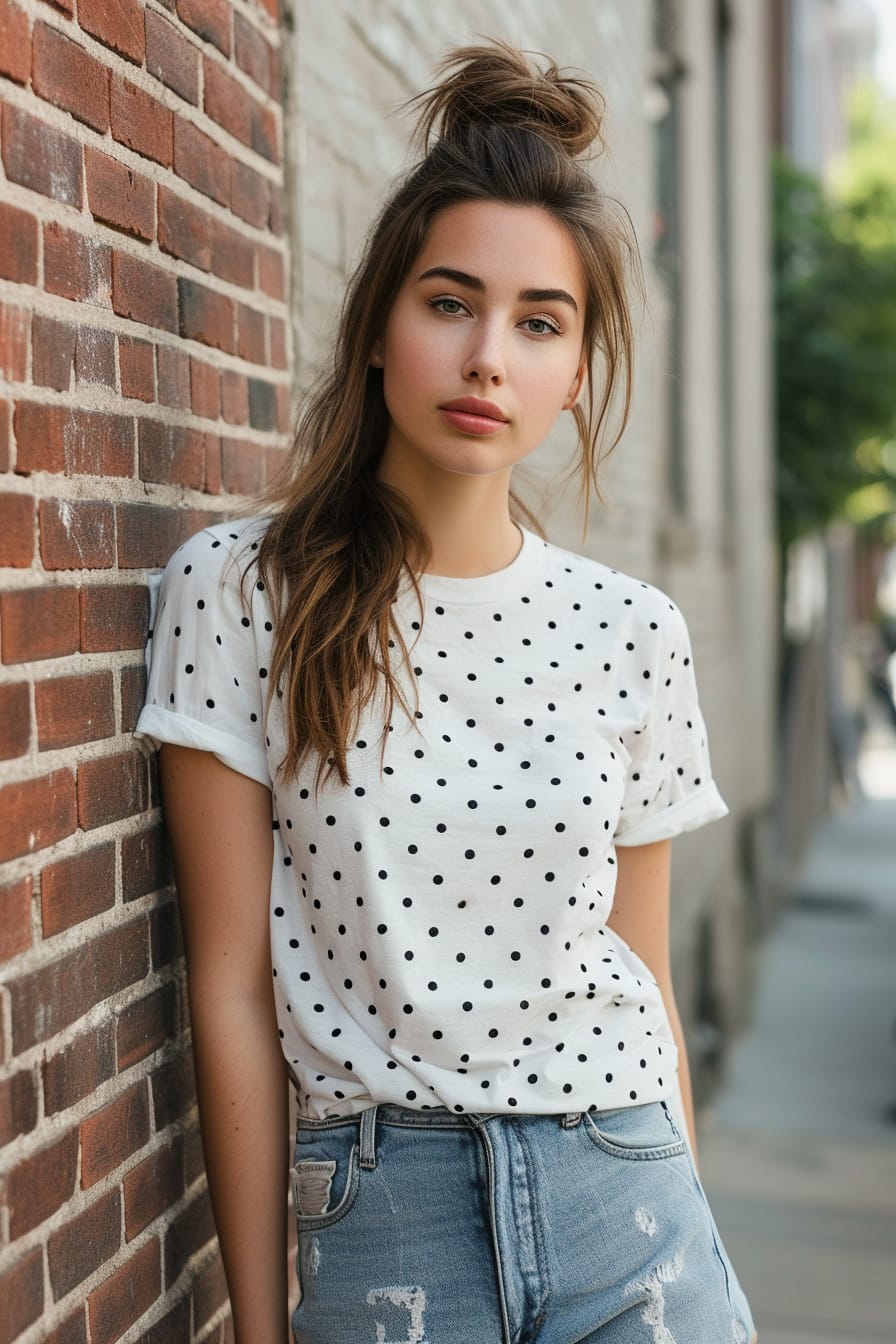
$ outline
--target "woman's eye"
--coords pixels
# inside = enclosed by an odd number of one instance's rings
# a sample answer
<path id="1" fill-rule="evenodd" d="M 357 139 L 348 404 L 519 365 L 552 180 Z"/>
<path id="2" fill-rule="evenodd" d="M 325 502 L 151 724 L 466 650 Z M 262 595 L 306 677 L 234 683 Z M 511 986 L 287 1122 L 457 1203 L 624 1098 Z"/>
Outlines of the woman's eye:
<path id="1" fill-rule="evenodd" d="M 524 320 L 532 334 L 540 336 L 542 335 L 559 334 L 560 328 L 552 321 L 546 318 L 540 317 L 535 317 Z"/>
<path id="2" fill-rule="evenodd" d="M 430 301 L 430 306 L 439 311 L 452 315 L 458 314 L 464 310 L 464 305 L 458 299 L 445 297 L 446 298 L 436 298 Z"/>

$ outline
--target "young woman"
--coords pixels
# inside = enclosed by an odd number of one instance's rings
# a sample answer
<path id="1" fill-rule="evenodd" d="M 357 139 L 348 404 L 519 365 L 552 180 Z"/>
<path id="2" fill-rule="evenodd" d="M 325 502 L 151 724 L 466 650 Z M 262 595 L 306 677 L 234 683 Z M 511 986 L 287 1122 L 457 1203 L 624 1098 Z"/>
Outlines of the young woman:
<path id="1" fill-rule="evenodd" d="M 283 1344 L 287 1331 L 283 1204 L 289 1083 L 299 1102 L 293 1180 L 301 1295 L 292 1330 L 303 1344 L 346 1344 L 403 1339 L 421 1344 L 635 1344 L 747 1344 L 754 1325 L 698 1182 L 684 1130 L 693 1128 L 683 1040 L 669 975 L 669 839 L 728 811 L 713 782 L 685 621 L 660 589 L 547 542 L 510 490 L 512 469 L 536 449 L 564 410 L 575 417 L 586 493 L 615 402 L 627 411 L 632 338 L 626 295 L 627 242 L 580 158 L 599 134 L 602 103 L 593 85 L 498 43 L 451 53 L 438 86 L 420 96 L 422 157 L 382 210 L 348 291 L 332 364 L 301 417 L 293 475 L 257 517 L 207 528 L 175 553 L 164 575 L 151 639 L 149 688 L 138 731 L 156 743 L 183 920 L 203 1143 L 238 1344 Z M 679 1084 L 688 1120 L 675 1120 Z"/>

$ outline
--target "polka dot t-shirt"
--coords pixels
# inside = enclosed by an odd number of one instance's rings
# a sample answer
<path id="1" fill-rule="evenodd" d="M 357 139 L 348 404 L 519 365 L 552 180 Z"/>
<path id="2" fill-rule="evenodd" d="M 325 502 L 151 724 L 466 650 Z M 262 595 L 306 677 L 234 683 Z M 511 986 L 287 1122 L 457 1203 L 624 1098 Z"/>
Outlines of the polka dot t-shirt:
<path id="1" fill-rule="evenodd" d="M 400 675 L 418 715 L 413 721 L 397 706 L 379 773 L 382 703 L 373 700 L 348 751 L 349 785 L 330 779 L 315 799 L 313 762 L 288 781 L 279 769 L 286 750 L 281 698 L 265 699 L 275 614 L 253 567 L 241 594 L 240 579 L 255 554 L 264 519 L 211 526 L 180 547 L 165 571 L 155 604 L 147 697 L 136 731 L 145 738 L 211 751 L 227 765 L 271 788 L 274 840 L 270 919 L 275 1002 L 283 1049 L 304 1115 L 319 1118 L 355 1113 L 376 1102 L 467 1111 L 550 1113 L 621 1107 L 668 1097 L 676 1088 L 676 1050 L 659 990 L 649 969 L 608 925 L 616 877 L 615 846 L 656 842 L 723 816 L 728 810 L 713 781 L 686 624 L 679 608 L 658 588 L 546 542 L 525 528 L 518 557 L 503 570 L 471 579 L 422 575 L 423 621 L 409 581 L 394 601 L 413 665 Z"/>

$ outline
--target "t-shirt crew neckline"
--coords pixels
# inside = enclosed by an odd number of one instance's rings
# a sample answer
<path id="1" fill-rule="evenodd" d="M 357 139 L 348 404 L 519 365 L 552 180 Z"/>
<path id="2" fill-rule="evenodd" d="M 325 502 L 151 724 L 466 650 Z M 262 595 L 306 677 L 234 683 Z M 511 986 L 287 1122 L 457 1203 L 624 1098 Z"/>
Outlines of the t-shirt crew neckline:
<path id="1" fill-rule="evenodd" d="M 544 552 L 544 542 L 535 534 L 517 522 L 522 538 L 520 549 L 509 565 L 487 574 L 470 577 L 442 576 L 423 572 L 417 576 L 422 593 L 428 601 L 455 603 L 484 603 L 509 594 L 520 592 L 522 586 L 536 574 Z"/>

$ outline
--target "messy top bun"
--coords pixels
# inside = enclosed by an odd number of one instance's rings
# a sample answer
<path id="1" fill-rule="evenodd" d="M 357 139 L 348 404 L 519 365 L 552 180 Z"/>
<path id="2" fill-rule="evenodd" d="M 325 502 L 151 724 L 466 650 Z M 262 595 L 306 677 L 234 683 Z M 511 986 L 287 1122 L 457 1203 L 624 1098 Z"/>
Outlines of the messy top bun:
<path id="1" fill-rule="evenodd" d="M 453 50 L 436 67 L 445 76 L 439 83 L 412 98 L 409 105 L 421 107 L 415 140 L 425 154 L 438 138 L 460 139 L 490 123 L 541 136 L 572 157 L 579 157 L 597 141 L 602 150 L 601 126 L 606 102 L 594 83 L 579 72 L 564 71 L 549 57 L 543 70 L 531 63 L 523 52 L 498 39 L 490 46 L 469 46 Z"/>
<path id="2" fill-rule="evenodd" d="M 413 717 L 394 669 L 393 647 L 409 656 L 391 609 L 399 582 L 426 569 L 430 556 L 428 536 L 407 498 L 378 480 L 377 467 L 390 429 L 381 371 L 369 362 L 401 285 L 425 243 L 431 224 L 441 212 L 468 202 L 494 201 L 549 212 L 566 230 L 580 258 L 585 286 L 583 349 L 587 375 L 583 396 L 571 411 L 578 437 L 578 463 L 586 527 L 591 484 L 600 496 L 596 467 L 620 438 L 630 405 L 633 337 L 626 282 L 629 262 L 636 256 L 625 215 L 604 197 L 582 156 L 600 136 L 604 100 L 586 75 L 565 73 L 546 57 L 542 69 L 505 42 L 455 49 L 441 61 L 442 80 L 410 102 L 418 108 L 417 139 L 422 155 L 389 196 L 369 235 L 365 252 L 348 286 L 332 360 L 306 402 L 297 428 L 292 471 L 266 498 L 274 516 L 257 553 L 262 575 L 281 607 L 267 685 L 283 688 L 288 732 L 287 776 L 297 770 L 309 752 L 319 757 L 318 783 L 333 770 L 347 783 L 347 747 L 359 714 L 383 685 L 385 724 L 391 719 L 396 702 Z M 539 521 L 511 490 L 511 515 L 541 533 Z M 614 433 L 607 432 L 618 410 Z"/>

